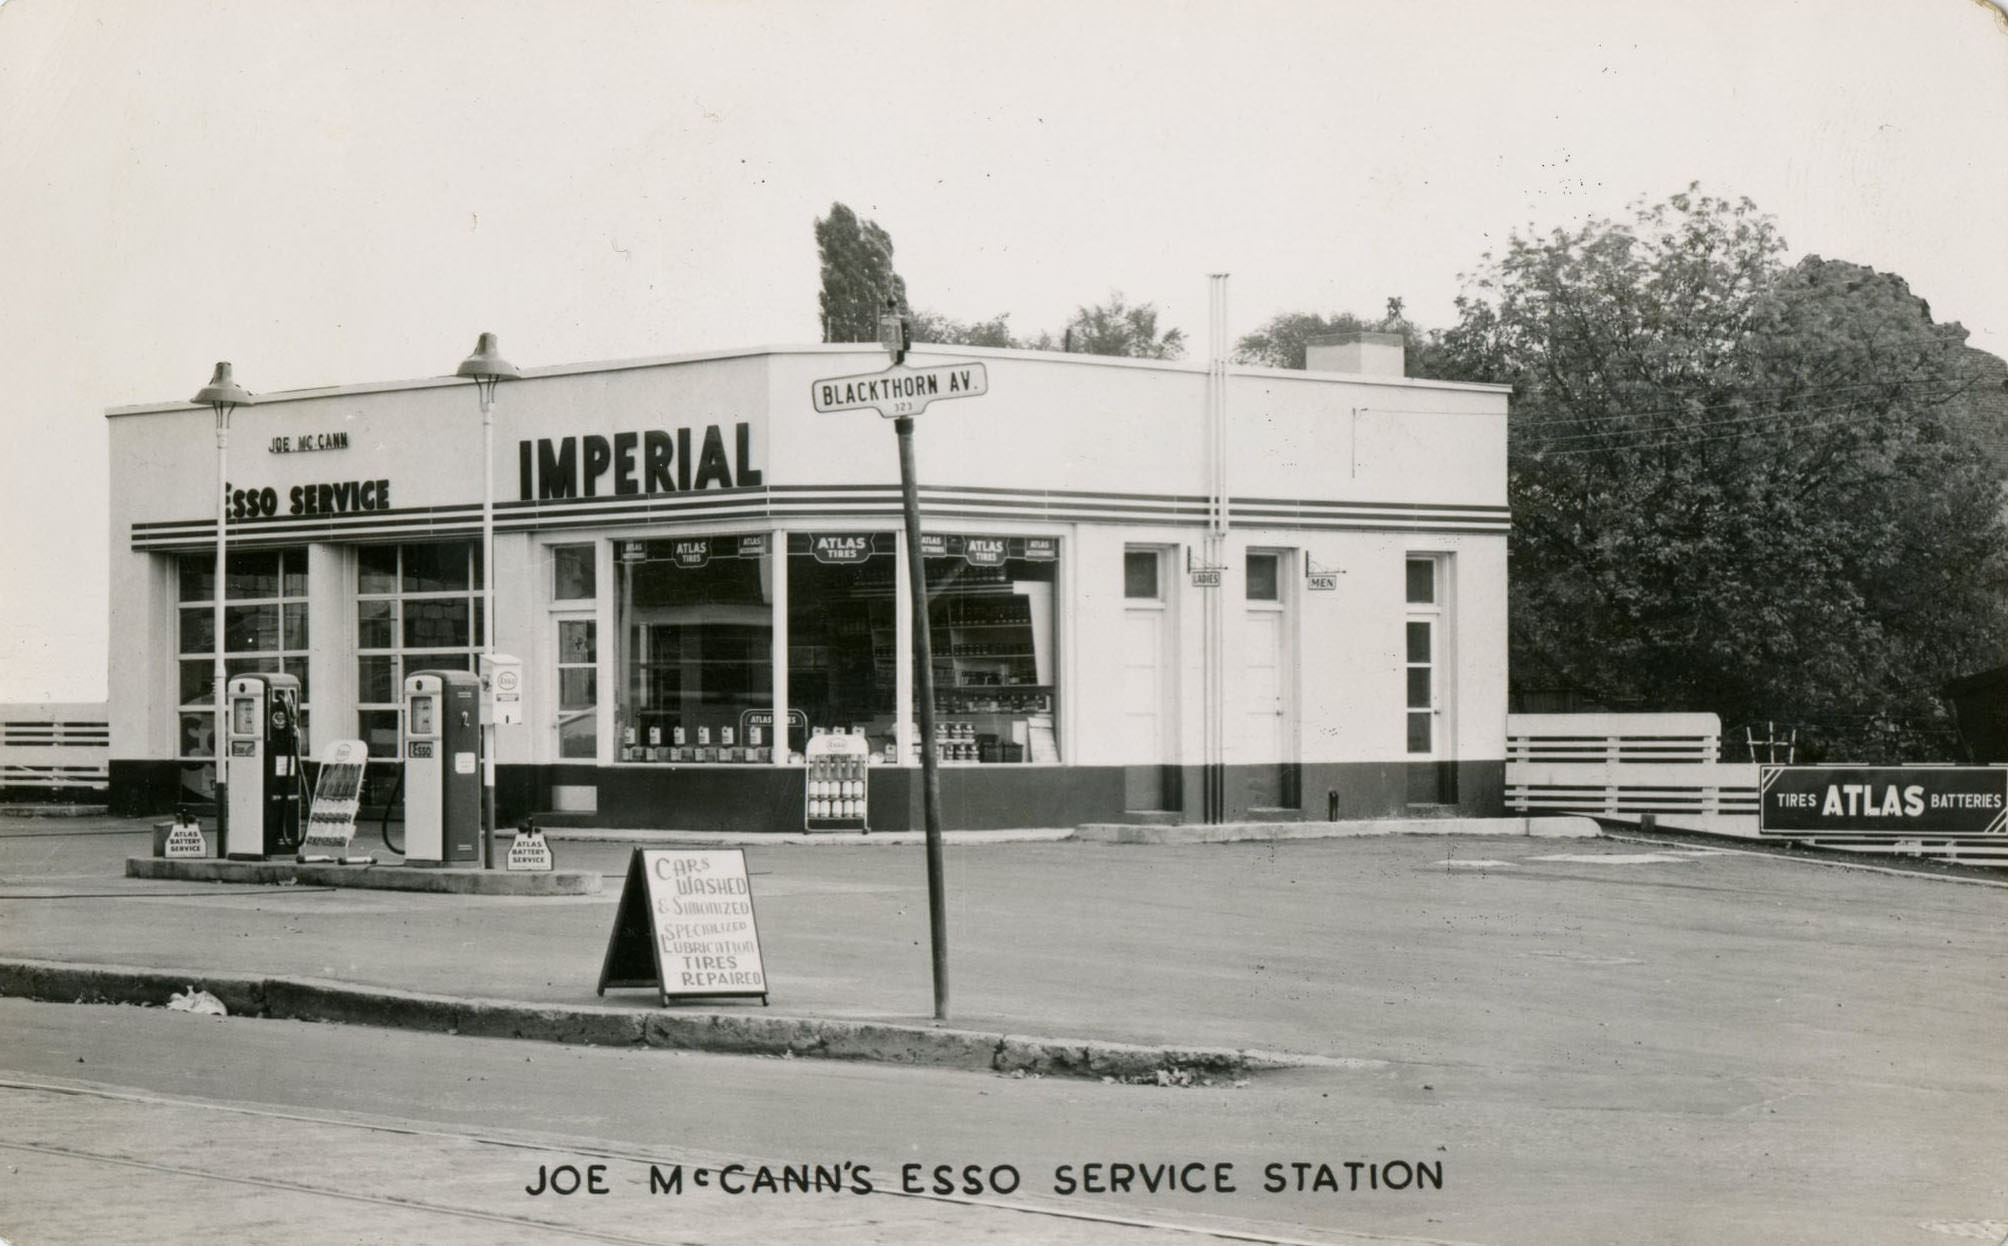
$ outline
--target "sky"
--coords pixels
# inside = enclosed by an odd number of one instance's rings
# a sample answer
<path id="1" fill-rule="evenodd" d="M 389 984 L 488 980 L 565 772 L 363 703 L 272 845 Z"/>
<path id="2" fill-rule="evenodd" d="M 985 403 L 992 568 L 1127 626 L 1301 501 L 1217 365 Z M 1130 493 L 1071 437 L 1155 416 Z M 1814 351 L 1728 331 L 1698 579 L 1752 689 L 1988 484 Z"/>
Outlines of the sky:
<path id="1" fill-rule="evenodd" d="M 523 367 L 818 340 L 815 220 L 839 200 L 888 230 L 913 305 L 971 321 L 1007 312 L 1020 334 L 1059 329 L 1073 310 L 1121 290 L 1204 349 L 1210 273 L 1230 273 L 1230 337 L 1294 310 L 1378 315 L 1393 295 L 1422 326 L 1449 324 L 1463 275 L 1513 236 L 1615 215 L 1688 186 L 1757 202 L 1792 249 L 1894 271 L 1982 348 L 2008 355 L 2008 16 L 1991 0 L 1482 0 L 1402 4 L 1356 0 L 993 0 L 989 3 L 798 0 L 0 0 L 0 702 L 104 698 L 108 556 L 106 407 L 188 398 L 223 358 L 252 392 L 449 374 L 484 329 Z"/>

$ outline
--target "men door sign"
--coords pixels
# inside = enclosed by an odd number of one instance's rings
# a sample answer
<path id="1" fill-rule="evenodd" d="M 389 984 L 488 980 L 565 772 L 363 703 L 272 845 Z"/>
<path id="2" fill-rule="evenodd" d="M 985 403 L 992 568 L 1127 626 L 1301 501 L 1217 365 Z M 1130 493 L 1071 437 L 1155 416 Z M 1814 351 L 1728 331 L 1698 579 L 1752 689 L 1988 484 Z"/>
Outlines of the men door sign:
<path id="1" fill-rule="evenodd" d="M 598 985 L 600 996 L 609 988 L 656 988 L 664 1006 L 677 997 L 759 997 L 765 1007 L 768 993 L 743 850 L 653 850 L 636 848 L 632 855 Z"/>

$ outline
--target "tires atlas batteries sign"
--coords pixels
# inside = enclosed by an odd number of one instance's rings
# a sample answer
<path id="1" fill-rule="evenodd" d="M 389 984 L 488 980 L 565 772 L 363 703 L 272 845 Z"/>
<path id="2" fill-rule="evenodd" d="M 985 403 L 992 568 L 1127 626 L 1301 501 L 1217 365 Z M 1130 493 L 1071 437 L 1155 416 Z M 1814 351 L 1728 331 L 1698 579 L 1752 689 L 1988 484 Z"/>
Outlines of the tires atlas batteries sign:
<path id="1" fill-rule="evenodd" d="M 2008 835 L 2008 767 L 1972 767 L 1768 766 L 1761 768 L 1759 830 L 1761 835 L 1792 836 L 1958 837 Z"/>

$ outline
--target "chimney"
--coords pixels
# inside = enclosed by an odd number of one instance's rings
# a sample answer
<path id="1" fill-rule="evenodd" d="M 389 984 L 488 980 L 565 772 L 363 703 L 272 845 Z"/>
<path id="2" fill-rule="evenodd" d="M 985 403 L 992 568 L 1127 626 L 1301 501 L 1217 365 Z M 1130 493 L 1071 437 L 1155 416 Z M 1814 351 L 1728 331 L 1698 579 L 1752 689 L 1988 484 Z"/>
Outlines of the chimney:
<path id="1" fill-rule="evenodd" d="M 1367 330 L 1353 330 L 1306 340 L 1306 369 L 1310 371 L 1335 372 L 1363 375 L 1405 377 L 1405 350 L 1403 337 L 1397 333 Z"/>

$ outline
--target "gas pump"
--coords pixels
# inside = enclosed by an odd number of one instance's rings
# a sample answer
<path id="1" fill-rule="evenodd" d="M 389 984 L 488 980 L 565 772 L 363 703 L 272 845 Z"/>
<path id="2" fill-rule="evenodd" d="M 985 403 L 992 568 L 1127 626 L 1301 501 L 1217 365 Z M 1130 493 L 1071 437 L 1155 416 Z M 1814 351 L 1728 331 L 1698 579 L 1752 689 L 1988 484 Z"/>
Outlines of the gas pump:
<path id="1" fill-rule="evenodd" d="M 403 685 L 402 745 L 405 824 L 404 853 L 407 865 L 475 864 L 481 860 L 481 776 L 478 763 L 481 742 L 480 679 L 468 670 L 419 671 L 406 678 Z"/>
<path id="2" fill-rule="evenodd" d="M 228 859 L 253 860 L 297 852 L 300 842 L 299 680 L 293 675 L 271 673 L 238 675 L 227 682 L 227 820 L 223 853 Z"/>

